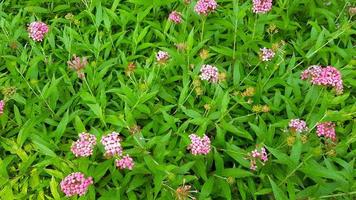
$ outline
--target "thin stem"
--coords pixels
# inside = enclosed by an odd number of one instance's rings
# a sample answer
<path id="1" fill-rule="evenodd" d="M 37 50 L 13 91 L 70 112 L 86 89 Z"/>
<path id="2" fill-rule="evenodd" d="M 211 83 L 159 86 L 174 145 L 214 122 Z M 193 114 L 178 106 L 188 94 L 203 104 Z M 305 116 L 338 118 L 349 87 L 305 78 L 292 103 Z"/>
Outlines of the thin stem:
<path id="1" fill-rule="evenodd" d="M 285 181 L 287 181 L 289 177 L 293 175 L 304 163 L 312 157 L 312 155 L 310 155 L 303 161 L 294 169 L 282 180 L 283 181 L 279 183 L 278 186 L 282 185 Z"/>
<path id="2" fill-rule="evenodd" d="M 235 118 L 230 122 L 233 122 L 237 120 L 237 119 L 241 119 L 242 118 L 251 116 L 256 115 L 258 114 L 256 113 L 252 113 L 250 114 L 249 114 Z"/>
<path id="3" fill-rule="evenodd" d="M 309 113 L 306 119 L 308 121 L 317 103 L 320 97 L 324 90 L 325 89 L 322 89 L 319 94 L 312 107 L 312 108 Z"/>
<path id="4" fill-rule="evenodd" d="M 83 78 L 83 79 L 85 83 L 89 90 L 89 91 L 93 97 L 95 97 L 87 81 L 86 77 Z"/>
<path id="5" fill-rule="evenodd" d="M 241 85 L 251 74 L 259 65 L 261 62 L 257 63 L 256 65 L 247 75 L 241 82 L 239 85 Z"/>
<path id="6" fill-rule="evenodd" d="M 22 78 L 26 83 L 27 85 L 33 93 L 34 95 L 35 93 L 35 96 L 43 101 L 52 113 L 52 115 L 55 115 L 55 113 L 49 105 L 47 101 L 46 101 L 42 95 L 41 91 L 40 94 L 42 96 L 39 96 L 29 83 L 23 75 L 16 66 L 15 68 Z"/>
<path id="7" fill-rule="evenodd" d="M 354 192 L 344 193 L 342 193 L 330 195 L 321 196 L 318 198 L 331 198 L 343 196 L 349 195 L 352 196 L 350 195 L 355 195 L 356 193 L 356 191 L 352 191 Z"/>
<path id="8" fill-rule="evenodd" d="M 235 17 L 234 24 L 234 32 L 233 47 L 233 60 L 235 61 L 236 48 L 237 34 L 236 35 L 237 29 L 237 22 L 238 16 L 237 18 L 237 13 L 238 12 L 234 11 L 235 14 L 234 19 Z M 234 1 L 234 4 L 237 3 L 237 8 L 238 6 L 238 1 Z"/>
<path id="9" fill-rule="evenodd" d="M 255 31 L 257 23 L 258 18 L 256 14 L 255 17 L 255 18 L 253 30 L 252 40 L 253 40 L 255 35 Z"/>
<path id="10" fill-rule="evenodd" d="M 200 40 L 201 38 L 201 43 L 203 41 L 204 31 L 206 18 L 204 16 L 202 23 L 201 37 Z"/>

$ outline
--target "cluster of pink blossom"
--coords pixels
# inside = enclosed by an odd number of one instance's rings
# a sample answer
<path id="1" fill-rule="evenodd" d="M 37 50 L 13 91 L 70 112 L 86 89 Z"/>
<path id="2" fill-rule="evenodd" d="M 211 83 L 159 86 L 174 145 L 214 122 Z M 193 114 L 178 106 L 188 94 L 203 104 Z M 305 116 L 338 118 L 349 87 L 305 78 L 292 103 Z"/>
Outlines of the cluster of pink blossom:
<path id="1" fill-rule="evenodd" d="M 337 94 L 341 94 L 343 91 L 343 83 L 340 71 L 334 67 L 330 66 L 324 67 L 316 65 L 311 66 L 302 72 L 301 77 L 302 80 L 310 79 L 311 83 L 315 85 L 327 86 L 335 88 Z"/>
<path id="2" fill-rule="evenodd" d="M 263 147 L 259 149 L 257 147 L 255 150 L 251 151 L 249 155 L 250 155 L 250 169 L 255 171 L 257 168 L 257 160 L 259 159 L 261 162 L 263 166 L 268 160 L 266 149 Z"/>
<path id="3" fill-rule="evenodd" d="M 2 99 L 0 102 L 0 115 L 2 115 L 4 111 L 5 103 L 4 99 L 3 101 Z"/>
<path id="4" fill-rule="evenodd" d="M 218 68 L 212 65 L 203 65 L 201 69 L 200 70 L 201 74 L 200 75 L 201 80 L 206 80 L 213 83 L 217 83 L 219 79 L 219 75 Z"/>
<path id="5" fill-rule="evenodd" d="M 181 23 L 182 21 L 181 13 L 176 11 L 172 11 L 169 16 L 168 19 L 173 22 L 177 24 Z"/>
<path id="6" fill-rule="evenodd" d="M 195 134 L 191 134 L 190 136 L 189 134 L 190 141 L 191 139 L 191 143 L 188 147 L 188 151 L 189 149 L 193 155 L 200 155 L 198 154 L 204 155 L 208 154 L 210 151 L 211 150 L 210 141 L 209 137 L 205 135 L 203 137 L 199 137 L 199 136 Z"/>
<path id="7" fill-rule="evenodd" d="M 217 4 L 215 0 L 199 0 L 195 6 L 194 10 L 196 10 L 194 11 L 200 15 L 207 15 L 212 12 L 216 10 L 217 6 Z"/>
<path id="8" fill-rule="evenodd" d="M 269 49 L 265 47 L 263 48 L 261 48 L 260 51 L 260 57 L 262 61 L 268 61 L 272 60 L 272 59 L 275 55 L 274 51 L 271 49 Z"/>
<path id="9" fill-rule="evenodd" d="M 168 52 L 164 51 L 158 51 L 157 55 L 156 53 L 156 58 L 157 62 L 163 64 L 168 60 L 170 56 L 169 56 Z"/>
<path id="10" fill-rule="evenodd" d="M 289 123 L 289 127 L 292 132 L 300 133 L 305 132 L 309 130 L 305 121 L 300 119 L 292 119 Z"/>
<path id="11" fill-rule="evenodd" d="M 67 197 L 70 197 L 76 195 L 82 196 L 83 195 L 87 192 L 88 188 L 93 182 L 92 177 L 85 178 L 83 173 L 79 172 L 75 172 L 70 174 L 62 180 L 60 184 L 61 188 L 61 190 L 65 193 Z"/>
<path id="12" fill-rule="evenodd" d="M 333 140 L 336 140 L 335 125 L 334 123 L 330 122 L 321 122 L 323 123 L 318 123 L 316 127 L 317 128 L 316 132 L 319 137 L 322 136 L 326 137 L 324 138 L 329 138 Z"/>
<path id="13" fill-rule="evenodd" d="M 81 58 L 76 56 L 77 55 L 73 55 L 73 59 L 71 61 L 67 61 L 68 67 L 76 71 L 77 73 L 78 78 L 84 78 L 85 76 L 83 70 L 88 64 L 87 58 L 85 57 Z"/>
<path id="14" fill-rule="evenodd" d="M 254 13 L 259 13 L 263 14 L 266 13 L 272 9 L 272 0 L 252 0 L 253 4 L 253 8 L 252 9 Z"/>
<path id="15" fill-rule="evenodd" d="M 121 156 L 123 151 L 120 141 L 121 143 L 121 140 L 119 134 L 120 133 L 113 132 L 112 133 L 102 137 L 101 142 L 104 146 L 106 153 L 105 151 L 105 156 L 111 157 L 114 156 Z"/>
<path id="16" fill-rule="evenodd" d="M 45 23 L 41 22 L 33 22 L 29 24 L 28 29 L 29 36 L 35 41 L 42 41 L 46 33 L 48 33 L 49 29 L 47 25 Z"/>
<path id="17" fill-rule="evenodd" d="M 127 169 L 132 170 L 132 169 L 134 165 L 133 159 L 127 154 L 128 155 L 124 156 L 120 159 L 116 159 L 115 162 L 117 167 L 121 169 Z"/>
<path id="18" fill-rule="evenodd" d="M 71 150 L 76 157 L 87 157 L 93 154 L 93 150 L 95 145 L 96 145 L 96 139 L 95 135 L 82 132 L 84 133 L 80 133 L 79 138 L 77 141 L 73 142 L 72 147 L 71 145 Z"/>

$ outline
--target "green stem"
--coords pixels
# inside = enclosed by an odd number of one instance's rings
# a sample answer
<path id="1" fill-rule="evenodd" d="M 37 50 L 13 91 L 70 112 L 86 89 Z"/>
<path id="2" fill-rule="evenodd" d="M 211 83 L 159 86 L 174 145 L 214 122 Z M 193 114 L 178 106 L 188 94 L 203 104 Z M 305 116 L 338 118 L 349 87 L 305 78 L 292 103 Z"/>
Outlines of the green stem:
<path id="1" fill-rule="evenodd" d="M 204 16 L 202 24 L 201 36 L 200 40 L 201 38 L 201 43 L 203 41 L 204 31 L 206 18 Z"/>
<path id="2" fill-rule="evenodd" d="M 83 79 L 85 83 L 88 88 L 89 91 L 93 97 L 95 97 L 87 81 L 86 77 L 83 78 L 85 79 Z"/>
<path id="3" fill-rule="evenodd" d="M 303 161 L 294 169 L 282 180 L 283 181 L 279 183 L 278 186 L 282 185 L 285 181 L 287 181 L 289 177 L 293 175 L 304 163 L 312 157 L 312 155 L 310 155 Z"/>
<path id="4" fill-rule="evenodd" d="M 320 97 L 324 90 L 324 87 L 320 92 L 312 107 L 312 108 L 309 113 L 306 119 L 308 121 L 317 103 Z"/>

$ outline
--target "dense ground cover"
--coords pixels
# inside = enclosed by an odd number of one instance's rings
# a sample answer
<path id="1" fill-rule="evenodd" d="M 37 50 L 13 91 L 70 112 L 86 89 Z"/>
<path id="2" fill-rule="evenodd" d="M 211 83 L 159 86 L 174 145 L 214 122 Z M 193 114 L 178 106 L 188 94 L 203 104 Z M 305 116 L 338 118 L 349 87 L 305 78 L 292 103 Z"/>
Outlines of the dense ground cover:
<path id="1" fill-rule="evenodd" d="M 205 5 L 204 1 L 174 0 L 30 0 L 26 1 L 4 0 L 0 2 L 0 142 L 0 199 L 61 199 L 75 190 L 70 186 L 83 181 L 79 189 L 83 194 L 79 199 L 276 199 L 356 199 L 355 164 L 356 147 L 355 64 L 355 5 L 346 0 L 273 0 L 272 6 L 258 7 L 259 1 L 221 0 Z M 75 172 L 75 182 L 64 178 Z"/>

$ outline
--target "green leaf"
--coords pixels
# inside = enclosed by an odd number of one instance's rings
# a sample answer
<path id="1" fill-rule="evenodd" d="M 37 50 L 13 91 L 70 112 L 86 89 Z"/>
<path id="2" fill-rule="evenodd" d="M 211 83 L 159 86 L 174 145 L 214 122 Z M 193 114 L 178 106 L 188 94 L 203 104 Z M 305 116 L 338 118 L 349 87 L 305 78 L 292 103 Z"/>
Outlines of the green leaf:
<path id="1" fill-rule="evenodd" d="M 274 196 L 276 199 L 277 200 L 288 200 L 287 196 L 283 193 L 282 189 L 279 188 L 273 180 L 269 177 L 268 177 L 270 181 L 272 188 Z"/>
<path id="2" fill-rule="evenodd" d="M 209 178 L 204 184 L 201 190 L 200 194 L 199 199 L 207 199 L 211 193 L 213 189 L 214 183 L 214 179 L 213 177 L 209 177 Z"/>
<path id="3" fill-rule="evenodd" d="M 222 170 L 221 176 L 229 177 L 240 178 L 245 177 L 254 176 L 250 171 L 242 170 L 244 169 L 234 168 L 226 168 Z"/>
<path id="4" fill-rule="evenodd" d="M 56 200 L 60 199 L 60 196 L 58 192 L 58 184 L 53 176 L 52 177 L 50 183 L 50 188 L 53 198 Z"/>

